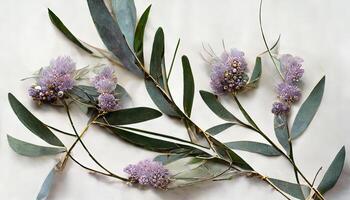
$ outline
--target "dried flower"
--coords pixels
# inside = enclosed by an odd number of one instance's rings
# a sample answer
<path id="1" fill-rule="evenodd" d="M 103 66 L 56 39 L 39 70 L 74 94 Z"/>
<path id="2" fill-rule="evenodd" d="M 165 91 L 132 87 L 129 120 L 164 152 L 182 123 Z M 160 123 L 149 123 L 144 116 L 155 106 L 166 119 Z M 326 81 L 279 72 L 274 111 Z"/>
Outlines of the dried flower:
<path id="1" fill-rule="evenodd" d="M 299 101 L 299 100 L 301 96 L 301 92 L 299 88 L 297 86 L 288 84 L 286 83 L 282 83 L 278 85 L 278 97 L 282 102 L 289 103 L 293 103 Z"/>
<path id="2" fill-rule="evenodd" d="M 221 95 L 229 93 L 237 92 L 243 89 L 247 83 L 249 79 L 248 75 L 245 72 L 247 68 L 247 64 L 244 57 L 244 53 L 236 49 L 232 49 L 229 53 L 224 51 L 220 58 L 215 58 L 212 62 L 211 84 L 211 88 L 213 89 L 215 93 Z"/>
<path id="3" fill-rule="evenodd" d="M 149 186 L 160 189 L 166 189 L 168 185 L 170 182 L 170 174 L 168 170 L 160 163 L 155 161 L 149 160 L 143 160 L 145 161 L 141 161 L 135 165 L 128 165 L 124 170 L 125 173 L 129 174 L 129 180 L 134 183 L 138 183 L 142 185 Z"/>
<path id="4" fill-rule="evenodd" d="M 51 61 L 49 66 L 43 69 L 39 75 L 38 82 L 33 86 L 29 90 L 29 95 L 35 100 L 41 103 L 53 103 L 59 98 L 63 97 L 65 92 L 73 88 L 75 82 L 74 80 L 75 64 L 73 60 L 69 57 L 63 56 L 65 57 L 59 57 Z"/>
<path id="5" fill-rule="evenodd" d="M 279 102 L 275 102 L 273 105 L 272 109 L 272 113 L 276 115 L 283 115 L 288 113 L 290 109 L 289 105 L 284 103 Z"/>
<path id="6" fill-rule="evenodd" d="M 299 82 L 304 73 L 304 69 L 302 69 L 302 65 L 303 59 L 298 57 L 295 57 L 289 54 L 285 54 L 281 56 L 280 60 L 282 69 L 284 73 L 285 82 L 291 84 L 295 84 Z"/>
<path id="7" fill-rule="evenodd" d="M 117 79 L 114 73 L 114 69 L 111 67 L 104 67 L 101 72 L 91 80 L 92 83 L 99 93 L 111 93 L 115 90 L 117 83 Z"/>
<path id="8" fill-rule="evenodd" d="M 102 111 L 107 112 L 109 112 L 117 110 L 119 107 L 117 100 L 113 94 L 105 93 L 103 93 L 99 95 L 98 100 L 98 105 Z"/>

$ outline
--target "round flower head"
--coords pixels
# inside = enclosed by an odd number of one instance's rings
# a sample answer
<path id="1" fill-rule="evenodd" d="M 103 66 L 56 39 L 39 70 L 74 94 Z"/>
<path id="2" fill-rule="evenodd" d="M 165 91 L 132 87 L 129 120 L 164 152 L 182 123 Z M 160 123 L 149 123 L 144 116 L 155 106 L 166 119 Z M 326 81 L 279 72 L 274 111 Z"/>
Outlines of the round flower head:
<path id="1" fill-rule="evenodd" d="M 129 174 L 129 180 L 134 183 L 138 183 L 142 185 L 148 186 L 160 189 L 166 189 L 168 185 L 170 182 L 170 174 L 168 170 L 160 163 L 155 161 L 149 160 L 143 160 L 145 161 L 141 161 L 135 165 L 128 165 L 124 170 L 125 173 Z"/>
<path id="2" fill-rule="evenodd" d="M 37 101 L 40 103 L 54 103 L 58 98 L 58 93 L 54 90 L 46 88 L 42 88 L 41 86 L 33 85 L 34 86 L 30 87 L 28 91 L 29 95 L 30 96 L 34 99 L 33 100 Z"/>
<path id="3" fill-rule="evenodd" d="M 213 60 L 212 64 L 211 82 L 210 84 L 215 93 L 220 95 L 230 93 L 237 92 L 244 88 L 249 79 L 249 78 L 245 72 L 247 68 L 247 64 L 244 57 L 244 53 L 236 49 L 232 49 L 229 53 L 225 51 L 220 57 Z"/>
<path id="4" fill-rule="evenodd" d="M 301 96 L 301 92 L 299 88 L 297 86 L 288 84 L 286 83 L 283 83 L 279 84 L 277 89 L 278 91 L 278 98 L 282 101 L 288 103 L 293 103 L 299 101 L 299 100 Z"/>
<path id="5" fill-rule="evenodd" d="M 101 72 L 93 78 L 92 79 L 91 81 L 93 85 L 97 90 L 100 93 L 111 93 L 115 90 L 117 83 L 117 79 L 114 74 L 114 69 L 111 67 L 104 67 Z"/>
<path id="6" fill-rule="evenodd" d="M 284 103 L 279 102 L 275 102 L 273 105 L 272 109 L 272 113 L 276 115 L 283 115 L 288 113 L 290 109 L 289 105 L 288 105 Z"/>
<path id="7" fill-rule="evenodd" d="M 284 77 L 286 82 L 290 84 L 295 84 L 299 82 L 304 73 L 304 69 L 302 69 L 302 65 L 303 59 L 299 58 L 300 57 L 295 57 L 289 54 L 285 54 L 281 56 L 280 60 L 282 69 L 284 73 Z"/>
<path id="8" fill-rule="evenodd" d="M 99 95 L 98 100 L 98 105 L 102 111 L 107 112 L 109 112 L 117 110 L 119 107 L 117 100 L 114 96 L 113 94 L 103 93 Z"/>

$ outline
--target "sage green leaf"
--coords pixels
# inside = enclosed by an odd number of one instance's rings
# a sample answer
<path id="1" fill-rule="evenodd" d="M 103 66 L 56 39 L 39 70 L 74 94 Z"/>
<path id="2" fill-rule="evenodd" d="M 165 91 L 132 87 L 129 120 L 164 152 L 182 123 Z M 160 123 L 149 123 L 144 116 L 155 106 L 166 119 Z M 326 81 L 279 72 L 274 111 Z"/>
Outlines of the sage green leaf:
<path id="1" fill-rule="evenodd" d="M 274 128 L 275 134 L 279 142 L 286 151 L 289 156 L 290 153 L 289 136 L 289 132 L 287 118 L 284 116 L 275 116 L 274 119 Z"/>
<path id="2" fill-rule="evenodd" d="M 166 165 L 173 162 L 183 158 L 187 156 L 186 154 L 167 154 L 165 155 L 160 155 L 156 156 L 153 160 L 161 163 L 164 165 Z"/>
<path id="3" fill-rule="evenodd" d="M 256 60 L 252 75 L 251 76 L 249 81 L 248 84 L 252 85 L 256 85 L 258 82 L 261 76 L 262 70 L 262 66 L 261 57 L 257 57 Z"/>
<path id="4" fill-rule="evenodd" d="M 151 108 L 145 107 L 136 107 L 134 108 L 122 109 L 106 114 L 105 117 L 109 123 L 109 124 L 114 125 L 122 125 L 138 123 L 154 119 L 159 117 L 163 114 L 157 110 Z"/>
<path id="5" fill-rule="evenodd" d="M 129 46 L 133 47 L 134 35 L 136 24 L 137 17 L 135 4 L 133 0 L 111 0 L 112 10 L 112 11 L 121 30 L 121 31 L 124 35 L 129 45 Z"/>
<path id="6" fill-rule="evenodd" d="M 212 135 L 213 136 L 218 134 L 224 131 L 232 126 L 236 125 L 236 123 L 225 123 L 223 124 L 217 125 L 206 130 L 206 132 Z"/>
<path id="7" fill-rule="evenodd" d="M 134 39 L 134 50 L 138 58 L 142 64 L 144 64 L 143 45 L 143 43 L 144 33 L 148 18 L 151 7 L 151 4 L 144 12 L 140 18 L 138 24 L 137 23 Z"/>
<path id="8" fill-rule="evenodd" d="M 150 66 L 150 74 L 157 82 L 161 87 L 161 88 L 165 89 L 167 88 L 166 77 L 166 72 L 164 56 L 164 34 L 162 28 L 159 28 L 156 32 L 154 39 L 151 57 Z"/>
<path id="9" fill-rule="evenodd" d="M 37 196 L 36 200 L 46 200 L 48 197 L 54 181 L 57 172 L 55 168 L 55 167 L 49 172 L 48 176 L 45 179 Z"/>
<path id="10" fill-rule="evenodd" d="M 100 0 L 87 0 L 91 15 L 97 30 L 103 42 L 109 51 L 111 51 L 120 61 L 123 65 L 125 67 L 132 72 L 138 75 L 143 75 L 142 71 L 135 63 L 135 58 L 133 52 L 128 45 L 120 28 L 114 20 L 104 2 Z"/>
<path id="11" fill-rule="evenodd" d="M 55 26 L 55 27 L 63 33 L 67 38 L 68 39 L 76 45 L 85 51 L 90 54 L 93 54 L 93 52 L 82 44 L 68 29 L 58 17 L 49 9 L 48 10 L 49 17 L 51 21 Z"/>
<path id="12" fill-rule="evenodd" d="M 183 74 L 184 88 L 183 103 L 184 111 L 187 115 L 189 118 L 191 115 L 191 113 L 193 104 L 195 87 L 194 80 L 191 68 L 190 63 L 186 55 L 182 57 Z"/>
<path id="13" fill-rule="evenodd" d="M 249 152 L 256 153 L 266 156 L 279 156 L 282 154 L 276 150 L 273 146 L 266 144 L 258 142 L 248 141 L 234 141 L 236 142 L 231 142 L 225 143 L 226 146 L 232 149 L 245 151 Z"/>
<path id="14" fill-rule="evenodd" d="M 145 78 L 145 83 L 147 91 L 150 97 L 155 104 L 160 110 L 162 112 L 170 117 L 181 118 L 181 112 L 176 105 L 175 106 L 169 98 L 170 97 L 165 96 L 165 94 L 161 92 L 157 86 L 156 87 L 154 83 L 149 76 Z"/>
<path id="15" fill-rule="evenodd" d="M 51 145 L 64 147 L 64 144 L 39 120 L 28 110 L 10 93 L 9 92 L 8 97 L 9 101 L 12 108 L 18 118 L 22 123 L 24 125 L 33 133 Z"/>
<path id="16" fill-rule="evenodd" d="M 308 97 L 304 102 L 300 108 L 295 118 L 291 131 L 291 135 L 292 139 L 294 139 L 300 136 L 306 129 L 312 120 L 316 113 L 321 102 L 323 96 L 325 84 L 325 76 L 323 76 L 323 77 L 317 84 L 312 91 Z"/>
<path id="17" fill-rule="evenodd" d="M 344 165 L 346 152 L 344 145 L 337 154 L 336 156 L 327 170 L 325 174 L 318 187 L 319 192 L 322 194 L 326 193 L 328 191 L 334 187 L 341 174 Z"/>
<path id="18" fill-rule="evenodd" d="M 201 96 L 204 101 L 209 108 L 219 117 L 225 120 L 226 121 L 230 121 L 232 122 L 237 121 L 237 118 L 231 113 L 218 101 L 217 96 L 209 92 L 201 90 L 200 93 Z"/>
<path id="19" fill-rule="evenodd" d="M 32 157 L 36 157 L 49 155 L 53 155 L 65 152 L 67 150 L 64 148 L 60 148 L 48 147 L 36 145 L 19 140 L 9 135 L 7 135 L 8 142 L 11 148 L 17 153 L 24 156 Z"/>
<path id="20" fill-rule="evenodd" d="M 303 192 L 304 191 L 308 191 L 307 193 L 311 192 L 310 191 L 310 190 L 307 186 L 303 185 L 299 185 L 297 184 L 284 181 L 276 179 L 270 178 L 267 179 L 270 181 L 277 187 L 284 192 L 296 198 L 303 200 L 305 199 Z"/>

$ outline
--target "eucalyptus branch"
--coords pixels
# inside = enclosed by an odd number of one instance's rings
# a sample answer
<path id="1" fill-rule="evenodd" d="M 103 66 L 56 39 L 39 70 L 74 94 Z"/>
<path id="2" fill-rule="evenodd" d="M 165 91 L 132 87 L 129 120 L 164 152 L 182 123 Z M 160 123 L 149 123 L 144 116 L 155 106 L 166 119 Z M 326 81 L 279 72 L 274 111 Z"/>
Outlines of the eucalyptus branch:
<path id="1" fill-rule="evenodd" d="M 58 129 L 52 126 L 46 124 L 44 125 L 51 129 L 63 134 L 73 137 L 77 137 L 75 136 L 77 135 L 69 133 Z"/>

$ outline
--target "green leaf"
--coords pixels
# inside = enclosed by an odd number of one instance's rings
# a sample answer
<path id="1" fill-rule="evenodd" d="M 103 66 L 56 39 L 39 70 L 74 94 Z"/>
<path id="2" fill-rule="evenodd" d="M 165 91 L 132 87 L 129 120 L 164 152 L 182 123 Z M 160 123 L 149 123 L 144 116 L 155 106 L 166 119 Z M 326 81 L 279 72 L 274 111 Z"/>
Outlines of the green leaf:
<path id="1" fill-rule="evenodd" d="M 213 136 L 218 134 L 224 131 L 232 126 L 236 125 L 236 123 L 225 123 L 223 124 L 217 125 L 206 130 L 206 132 L 212 135 Z"/>
<path id="2" fill-rule="evenodd" d="M 92 54 L 93 52 L 83 45 L 68 29 L 58 17 L 49 9 L 48 10 L 49 17 L 51 21 L 54 25 L 55 25 L 57 29 L 61 31 L 67 38 L 68 39 L 79 47 L 87 52 L 87 53 Z"/>
<path id="3" fill-rule="evenodd" d="M 136 27 L 136 29 L 134 39 L 134 50 L 138 58 L 142 64 L 144 64 L 143 47 L 143 43 L 144 33 L 148 18 L 151 7 L 151 4 L 144 12 L 140 18 L 140 19 Z"/>
<path id="4" fill-rule="evenodd" d="M 103 42 L 109 51 L 111 51 L 120 61 L 123 65 L 125 67 L 132 72 L 138 75 L 143 75 L 142 71 L 135 63 L 135 59 L 134 55 L 132 51 L 128 45 L 120 28 L 111 15 L 108 10 L 104 2 L 100 0 L 87 0 L 91 15 L 97 30 Z"/>
<path id="5" fill-rule="evenodd" d="M 256 153 L 267 156 L 279 156 L 282 154 L 276 150 L 273 146 L 266 144 L 257 142 L 249 141 L 236 141 L 234 142 L 225 143 L 226 146 L 232 149 L 240 150 L 249 152 Z"/>
<path id="6" fill-rule="evenodd" d="M 193 104 L 195 87 L 194 80 L 191 68 L 190 63 L 187 57 L 183 55 L 182 60 L 184 85 L 184 89 L 183 102 L 184 110 L 188 117 L 192 116 L 191 115 L 192 107 Z"/>
<path id="7" fill-rule="evenodd" d="M 275 134 L 279 142 L 286 151 L 289 156 L 290 153 L 289 136 L 288 124 L 287 119 L 285 116 L 275 116 L 274 119 L 274 128 Z"/>
<path id="8" fill-rule="evenodd" d="M 276 179 L 270 178 L 268 178 L 274 185 L 284 192 L 296 198 L 304 200 L 305 198 L 303 192 L 303 191 L 310 191 L 310 190 L 307 186 L 303 185 L 300 186 L 300 185 L 284 181 Z M 310 192 L 306 192 L 308 193 Z"/>
<path id="9" fill-rule="evenodd" d="M 344 145 L 337 154 L 336 156 L 329 167 L 324 176 L 318 187 L 318 191 L 319 190 L 321 194 L 323 194 L 330 190 L 336 183 L 340 176 L 344 165 L 346 152 Z"/>
<path id="10" fill-rule="evenodd" d="M 136 26 L 136 22 L 137 18 L 136 9 L 135 5 L 134 0 L 111 0 L 112 10 L 118 24 L 128 43 L 131 48 L 133 45 L 135 28 Z"/>
<path id="11" fill-rule="evenodd" d="M 173 162 L 186 157 L 189 155 L 183 154 L 167 154 L 165 155 L 160 155 L 156 156 L 153 160 L 161 163 L 164 165 L 166 165 Z"/>
<path id="12" fill-rule="evenodd" d="M 47 177 L 45 179 L 37 196 L 36 200 L 46 200 L 48 197 L 54 181 L 55 180 L 56 172 L 55 166 L 49 173 Z"/>
<path id="13" fill-rule="evenodd" d="M 157 107 L 165 114 L 171 117 L 180 118 L 182 117 L 181 112 L 176 105 L 173 104 L 169 98 L 170 97 L 167 97 L 156 87 L 154 83 L 149 76 L 145 78 L 145 83 L 147 91 L 150 97 Z"/>
<path id="14" fill-rule="evenodd" d="M 159 28 L 156 33 L 154 39 L 151 57 L 150 66 L 150 75 L 156 80 L 159 85 L 160 83 L 161 88 L 165 89 L 167 88 L 166 81 L 166 72 L 164 56 L 164 34 L 162 28 Z"/>
<path id="15" fill-rule="evenodd" d="M 154 119 L 159 117 L 163 114 L 157 110 L 151 108 L 145 107 L 135 107 L 137 108 L 122 109 L 112 112 L 108 113 L 105 117 L 110 124 L 113 125 L 124 125 L 129 124 L 138 123 Z"/>
<path id="16" fill-rule="evenodd" d="M 64 144 L 39 120 L 21 104 L 10 92 L 8 96 L 9 101 L 12 108 L 15 113 L 20 121 L 33 133 L 51 145 L 64 147 Z"/>
<path id="17" fill-rule="evenodd" d="M 323 77 L 314 88 L 308 97 L 302 105 L 299 110 L 297 114 L 292 127 L 291 134 L 292 139 L 294 139 L 300 136 L 306 129 L 312 120 L 316 113 L 321 102 L 323 96 L 325 84 L 325 76 L 323 76 Z"/>
<path id="18" fill-rule="evenodd" d="M 237 118 L 231 113 L 218 101 L 217 96 L 209 92 L 201 90 L 200 93 L 201 96 L 204 101 L 209 108 L 219 117 L 225 120 L 225 121 L 229 121 L 233 122 L 237 121 Z"/>
<path id="19" fill-rule="evenodd" d="M 19 140 L 9 135 L 7 135 L 8 142 L 11 148 L 17 153 L 24 156 L 33 157 L 44 156 L 49 155 L 53 155 L 65 152 L 67 150 L 64 148 L 60 148 L 48 147 L 36 145 Z"/>
<path id="20" fill-rule="evenodd" d="M 248 83 L 248 84 L 255 85 L 257 84 L 261 76 L 262 70 L 262 68 L 261 57 L 257 57 L 256 59 L 255 66 L 253 70 L 253 72 Z"/>

